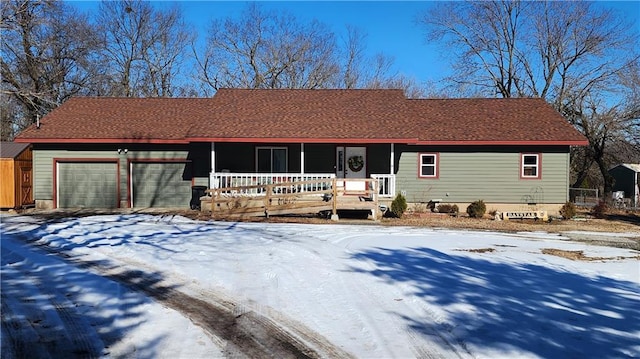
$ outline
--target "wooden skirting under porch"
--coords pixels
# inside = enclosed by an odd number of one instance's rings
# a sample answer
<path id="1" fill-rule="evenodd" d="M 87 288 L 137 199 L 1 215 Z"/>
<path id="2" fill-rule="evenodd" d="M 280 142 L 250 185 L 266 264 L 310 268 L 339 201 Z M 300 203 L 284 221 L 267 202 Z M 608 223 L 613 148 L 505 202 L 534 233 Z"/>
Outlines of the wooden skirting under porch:
<path id="1" fill-rule="evenodd" d="M 376 220 L 381 216 L 378 197 L 378 181 L 374 179 L 344 179 L 331 178 L 325 179 L 273 183 L 256 185 L 206 189 L 207 196 L 201 198 L 201 207 L 203 211 L 210 210 L 213 218 L 219 219 L 226 218 L 259 217 L 266 217 L 278 215 L 309 214 L 325 213 L 330 214 L 332 220 L 338 220 L 338 210 L 367 210 L 371 212 L 369 218 Z"/>

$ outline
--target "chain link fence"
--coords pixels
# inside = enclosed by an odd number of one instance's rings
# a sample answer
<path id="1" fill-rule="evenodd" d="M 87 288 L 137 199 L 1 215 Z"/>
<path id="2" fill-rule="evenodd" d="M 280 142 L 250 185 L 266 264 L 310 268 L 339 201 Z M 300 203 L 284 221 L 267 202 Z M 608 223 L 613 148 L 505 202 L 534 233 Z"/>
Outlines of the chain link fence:
<path id="1" fill-rule="evenodd" d="M 600 200 L 599 195 L 599 190 L 597 189 L 573 188 L 569 188 L 569 197 L 571 202 L 573 202 L 576 206 L 585 207 L 592 207 L 598 204 Z"/>

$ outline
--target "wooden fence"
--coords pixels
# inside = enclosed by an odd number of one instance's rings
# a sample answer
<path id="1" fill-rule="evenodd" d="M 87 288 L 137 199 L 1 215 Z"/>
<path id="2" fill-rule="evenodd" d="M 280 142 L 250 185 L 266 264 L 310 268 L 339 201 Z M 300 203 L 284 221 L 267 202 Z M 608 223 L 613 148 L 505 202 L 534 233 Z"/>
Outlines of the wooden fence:
<path id="1" fill-rule="evenodd" d="M 361 179 L 348 179 L 324 178 L 312 180 L 296 181 L 207 189 L 207 193 L 210 197 L 210 206 L 212 217 L 249 217 L 292 214 L 310 214 L 324 212 L 330 213 L 332 219 L 337 220 L 337 210 L 370 210 L 373 219 L 377 219 L 380 215 L 378 198 L 379 188 L 379 181 L 373 178 Z M 208 207 L 205 200 L 203 210 Z"/>

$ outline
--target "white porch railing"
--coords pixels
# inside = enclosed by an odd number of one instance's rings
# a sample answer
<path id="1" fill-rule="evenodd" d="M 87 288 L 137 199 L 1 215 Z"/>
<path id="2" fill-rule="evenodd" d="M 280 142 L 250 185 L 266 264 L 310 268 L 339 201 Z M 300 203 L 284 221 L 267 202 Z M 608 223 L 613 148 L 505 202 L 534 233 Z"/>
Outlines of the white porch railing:
<path id="1" fill-rule="evenodd" d="M 336 174 L 307 174 L 285 173 L 237 173 L 217 172 L 210 175 L 210 188 L 217 188 L 240 187 L 270 184 L 275 184 L 283 182 L 291 182 L 310 181 L 324 179 L 329 179 L 325 182 L 319 182 L 312 184 L 304 185 L 294 189 L 284 188 L 281 190 L 286 191 L 294 190 L 296 192 L 313 192 L 327 190 L 331 188 L 331 183 L 330 179 L 334 178 Z M 380 188 L 379 197 L 391 197 L 395 196 L 395 175 L 387 174 L 372 174 L 371 177 L 377 180 Z M 260 195 L 262 190 L 261 188 L 248 188 L 236 192 L 237 195 L 253 196 Z"/>
<path id="2" fill-rule="evenodd" d="M 218 188 L 239 187 L 281 183 L 282 182 L 297 182 L 313 180 L 328 179 L 326 182 L 319 182 L 302 186 L 294 189 L 297 192 L 308 192 L 325 190 L 331 188 L 331 183 L 330 179 L 334 178 L 336 174 L 312 174 L 278 173 L 212 173 L 210 179 L 211 188 Z M 260 195 L 263 189 L 259 188 L 246 188 L 235 194 L 251 196 Z M 282 190 L 290 191 L 293 189 L 284 188 Z"/>
<path id="3" fill-rule="evenodd" d="M 395 197 L 396 193 L 396 180 L 395 175 L 391 174 L 371 174 L 371 177 L 378 180 L 378 186 L 380 189 L 379 197 Z"/>

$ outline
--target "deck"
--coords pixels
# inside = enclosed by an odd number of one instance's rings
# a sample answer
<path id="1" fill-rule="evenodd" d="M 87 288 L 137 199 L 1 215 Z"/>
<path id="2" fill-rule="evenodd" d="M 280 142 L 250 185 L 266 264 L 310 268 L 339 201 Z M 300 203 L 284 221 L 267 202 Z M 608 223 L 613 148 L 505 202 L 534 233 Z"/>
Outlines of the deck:
<path id="1" fill-rule="evenodd" d="M 329 178 L 300 181 L 280 182 L 268 184 L 215 188 L 206 190 L 208 196 L 201 198 L 201 209 L 210 211 L 213 218 L 220 219 L 224 218 L 265 217 L 280 215 L 329 213 L 332 220 L 338 220 L 338 210 L 367 210 L 371 212 L 369 218 L 376 220 L 381 216 L 378 197 L 378 181 L 374 179 L 345 179 Z"/>

